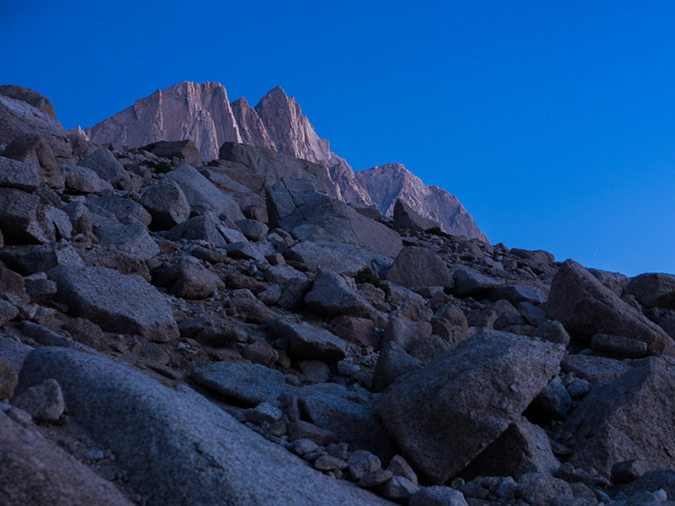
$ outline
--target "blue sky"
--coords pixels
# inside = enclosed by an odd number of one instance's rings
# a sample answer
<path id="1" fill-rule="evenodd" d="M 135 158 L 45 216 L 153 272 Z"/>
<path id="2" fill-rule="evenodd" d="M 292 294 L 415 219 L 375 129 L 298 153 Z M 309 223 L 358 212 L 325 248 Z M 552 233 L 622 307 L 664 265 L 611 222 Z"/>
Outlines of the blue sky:
<path id="1" fill-rule="evenodd" d="M 439 185 L 457 196 L 492 242 L 514 247 L 549 250 L 560 260 L 572 257 L 584 265 L 631 274 L 652 271 L 675 273 L 675 29 L 675 3 L 662 1 L 420 1 L 228 2 L 119 1 L 114 3 L 25 1 L 0 1 L 0 47 L 4 47 L 0 83 L 27 86 L 50 98 L 64 127 L 91 126 L 145 96 L 184 80 L 222 82 L 232 101 L 242 95 L 253 105 L 275 85 L 294 95 L 320 135 L 357 170 L 389 162 L 401 162 L 426 183 Z"/>

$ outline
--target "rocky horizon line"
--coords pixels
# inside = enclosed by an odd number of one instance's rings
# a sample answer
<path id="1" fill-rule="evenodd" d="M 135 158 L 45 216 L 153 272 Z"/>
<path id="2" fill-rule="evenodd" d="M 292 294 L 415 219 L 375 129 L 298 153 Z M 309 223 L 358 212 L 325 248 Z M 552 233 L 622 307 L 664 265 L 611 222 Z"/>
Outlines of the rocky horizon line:
<path id="1" fill-rule="evenodd" d="M 389 163 L 355 172 L 346 160 L 331 151 L 329 141 L 319 137 L 293 96 L 289 97 L 280 86 L 273 88 L 252 108 L 243 96 L 230 103 L 225 87 L 219 82 L 199 83 L 184 81 L 163 90 L 157 90 L 149 96 L 139 99 L 131 106 L 92 126 L 80 131 L 91 141 L 98 144 L 109 143 L 138 147 L 163 140 L 174 141 L 189 139 L 195 143 L 205 161 L 216 159 L 223 142 L 235 142 L 276 151 L 301 159 L 326 166 L 334 183 L 332 194 L 339 199 L 358 206 L 375 206 L 385 215 L 392 216 L 394 203 L 400 198 L 422 216 L 438 223 L 442 230 L 448 233 L 489 241 L 456 197 L 440 187 L 426 185 L 401 164 Z M 381 187 L 388 187 L 388 192 L 381 192 Z"/>

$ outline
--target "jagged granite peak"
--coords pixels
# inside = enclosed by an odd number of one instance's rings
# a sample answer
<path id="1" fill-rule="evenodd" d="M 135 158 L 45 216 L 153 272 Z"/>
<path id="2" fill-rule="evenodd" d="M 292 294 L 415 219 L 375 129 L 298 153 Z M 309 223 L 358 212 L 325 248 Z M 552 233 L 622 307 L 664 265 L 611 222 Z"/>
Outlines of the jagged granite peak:
<path id="1" fill-rule="evenodd" d="M 239 127 L 241 138 L 241 143 L 274 150 L 278 150 L 266 129 L 255 108 L 251 107 L 246 100 L 242 97 L 233 102 L 231 105 L 234 116 Z"/>
<path id="2" fill-rule="evenodd" d="M 276 87 L 266 94 L 255 108 L 274 144 L 276 150 L 288 155 L 318 163 L 328 167 L 333 180 L 338 187 L 342 200 L 359 205 L 373 205 L 371 198 L 356 181 L 351 166 L 342 158 L 330 151 L 329 141 L 319 137 L 306 116 L 302 114 L 301 108 L 294 97 L 288 97 L 282 87 Z"/>
<path id="3" fill-rule="evenodd" d="M 201 84 L 184 81 L 165 90 L 158 90 L 150 96 L 137 100 L 135 104 L 98 124 L 85 130 L 91 141 L 97 143 L 112 143 L 136 147 L 164 140 L 171 141 L 190 139 L 197 145 L 206 161 L 217 158 L 220 145 L 226 141 L 242 142 L 238 125 L 229 102 L 226 90 L 221 84 L 208 82 Z"/>
<path id="4" fill-rule="evenodd" d="M 169 141 L 192 140 L 199 149 L 205 162 L 218 158 L 219 148 L 226 142 L 235 142 L 273 150 L 297 158 L 323 165 L 328 168 L 335 189 L 330 192 L 341 200 L 359 206 L 375 205 L 385 214 L 392 215 L 396 198 L 401 198 L 422 216 L 437 221 L 446 232 L 488 241 L 456 198 L 438 187 L 428 187 L 399 164 L 390 164 L 355 174 L 346 160 L 331 152 L 329 142 L 319 137 L 293 96 L 289 97 L 280 86 L 268 92 L 254 108 L 242 97 L 230 104 L 225 88 L 219 83 L 200 84 L 186 81 L 139 100 L 133 105 L 85 131 L 92 141 L 100 144 L 109 143 L 137 147 L 164 140 Z"/>
<path id="5" fill-rule="evenodd" d="M 469 214 L 455 196 L 436 186 L 427 186 L 400 163 L 390 163 L 355 173 L 355 177 L 359 184 L 366 190 L 373 202 L 384 215 L 392 216 L 396 200 L 401 199 L 422 216 L 438 223 L 445 232 L 455 235 L 464 235 L 471 239 L 478 239 L 488 243 L 487 237 L 482 233 Z"/>
<path id="6" fill-rule="evenodd" d="M 326 139 L 320 139 L 314 130 L 307 117 L 303 115 L 300 106 L 293 97 L 288 97 L 281 87 L 276 87 L 267 93 L 255 107 L 258 114 L 265 126 L 278 151 L 299 158 L 326 165 L 333 165 L 333 159 L 336 155 L 330 152 L 329 144 Z"/>

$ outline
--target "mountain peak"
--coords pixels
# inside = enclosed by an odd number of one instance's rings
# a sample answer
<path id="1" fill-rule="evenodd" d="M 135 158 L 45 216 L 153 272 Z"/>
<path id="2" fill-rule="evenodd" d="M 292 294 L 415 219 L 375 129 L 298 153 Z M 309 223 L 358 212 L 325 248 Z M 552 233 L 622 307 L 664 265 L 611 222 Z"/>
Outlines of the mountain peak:
<path id="1" fill-rule="evenodd" d="M 130 146 L 141 146 L 164 140 L 169 141 L 192 140 L 200 151 L 205 161 L 217 158 L 221 146 L 226 142 L 235 142 L 273 150 L 327 167 L 335 187 L 335 194 L 345 201 L 359 206 L 376 204 L 382 213 L 391 215 L 396 199 L 401 198 L 423 216 L 437 222 L 449 233 L 487 240 L 455 197 L 438 188 L 429 188 L 400 163 L 389 163 L 355 174 L 347 162 L 331 151 L 328 141 L 320 138 L 294 98 L 288 96 L 280 86 L 273 88 L 253 107 L 242 97 L 229 104 L 226 90 L 220 83 L 208 82 L 201 84 L 189 81 L 184 81 L 139 100 L 131 107 L 86 130 L 87 134 L 94 143 L 112 143 Z"/>

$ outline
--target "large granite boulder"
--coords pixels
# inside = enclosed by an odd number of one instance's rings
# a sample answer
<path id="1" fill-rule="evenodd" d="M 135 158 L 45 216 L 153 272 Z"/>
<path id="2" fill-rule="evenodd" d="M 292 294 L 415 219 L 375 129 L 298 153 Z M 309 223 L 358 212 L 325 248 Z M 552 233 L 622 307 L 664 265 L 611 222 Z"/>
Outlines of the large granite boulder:
<path id="1" fill-rule="evenodd" d="M 460 476 L 468 481 L 481 476 L 510 476 L 517 480 L 523 475 L 530 472 L 549 473 L 554 473 L 558 470 L 560 463 L 553 453 L 548 435 L 544 429 L 531 423 L 524 417 L 518 417 L 508 428 L 465 468 L 460 472 Z"/>
<path id="2" fill-rule="evenodd" d="M 635 339 L 647 343 L 649 354 L 675 354 L 675 342 L 659 327 L 649 320 L 605 286 L 585 268 L 572 260 L 568 260 L 561 267 L 553 280 L 549 297 L 548 318 L 559 321 L 572 336 L 587 342 L 596 334 L 606 334 Z"/>
<path id="3" fill-rule="evenodd" d="M 434 227 L 439 227 L 438 223 L 423 217 L 419 214 L 401 199 L 397 199 L 395 204 L 393 213 L 394 225 L 396 228 L 409 230 L 419 232 L 421 232 Z"/>
<path id="4" fill-rule="evenodd" d="M 225 142 L 221 147 L 219 153 L 219 159 L 228 163 L 215 165 L 223 172 L 232 179 L 244 185 L 254 192 L 258 192 L 284 178 L 292 178 L 309 180 L 317 190 L 326 193 L 331 194 L 335 191 L 328 170 L 325 166 L 302 159 L 293 157 L 271 149 L 233 142 Z"/>
<path id="5" fill-rule="evenodd" d="M 459 344 L 453 351 L 440 356 L 422 369 L 409 375 L 395 383 L 383 394 L 380 410 L 383 421 L 405 455 L 432 483 L 442 483 L 457 473 L 506 430 L 558 372 L 564 350 L 548 343 L 518 335 L 495 331 L 486 331 L 475 335 Z"/>
<path id="6" fill-rule="evenodd" d="M 49 99 L 34 91 L 17 85 L 2 85 L 0 88 L 0 95 L 24 102 L 35 108 L 46 116 L 56 121 L 57 118 L 54 107 Z"/>
<path id="7" fill-rule="evenodd" d="M 33 244 L 48 243 L 56 240 L 56 234 L 53 223 L 48 216 L 49 208 L 41 203 L 39 196 L 33 193 L 27 193 L 17 188 L 0 188 L 0 201 L 2 205 L 0 209 L 0 229 L 2 229 L 5 240 L 8 244 Z"/>
<path id="8" fill-rule="evenodd" d="M 40 183 L 37 167 L 33 164 L 10 159 L 0 156 L 0 187 L 9 188 L 13 188 L 27 192 L 34 192 L 38 187 Z"/>
<path id="9" fill-rule="evenodd" d="M 304 299 L 305 305 L 312 311 L 317 314 L 324 316 L 338 316 L 345 315 L 361 317 L 367 317 L 371 316 L 375 313 L 375 309 L 362 297 L 356 292 L 348 287 L 346 282 L 340 275 L 330 271 L 322 271 L 315 278 L 311 289 Z"/>
<path id="10" fill-rule="evenodd" d="M 310 241 L 303 241 L 297 243 L 283 253 L 286 259 L 300 262 L 323 269 L 333 271 L 341 274 L 354 275 L 366 268 L 373 268 L 377 273 L 386 271 L 392 263 L 392 259 L 375 253 L 357 245 L 333 243 L 325 241 L 314 242 Z"/>
<path id="11" fill-rule="evenodd" d="M 25 362 L 18 388 L 19 392 L 48 378 L 54 378 L 61 385 L 70 416 L 100 444 L 113 451 L 119 463 L 129 472 L 130 484 L 136 492 L 145 496 L 148 504 L 176 505 L 199 504 L 204 506 L 228 504 L 233 506 L 258 504 L 307 505 L 320 503 L 329 506 L 346 504 L 383 505 L 390 504 L 368 492 L 316 472 L 295 456 L 258 435 L 189 388 L 169 389 L 141 374 L 101 356 L 88 355 L 60 348 L 41 348 L 34 351 Z"/>
<path id="12" fill-rule="evenodd" d="M 643 359 L 618 379 L 611 381 L 602 381 L 595 384 L 567 420 L 565 430 L 575 435 L 576 444 L 570 462 L 577 467 L 588 468 L 592 467 L 608 477 L 614 464 L 639 457 L 648 470 L 671 468 L 675 467 L 675 429 L 672 423 L 675 412 L 675 406 L 672 401 L 675 391 L 675 359 L 664 356 Z"/>
<path id="13" fill-rule="evenodd" d="M 65 181 L 65 187 L 74 192 L 86 194 L 94 193 L 98 193 L 106 189 L 113 190 L 112 185 L 103 179 L 93 170 L 83 166 L 60 165 L 61 169 L 64 171 Z"/>
<path id="14" fill-rule="evenodd" d="M 140 223 L 133 222 L 127 225 L 122 224 L 110 225 L 104 225 L 96 228 L 94 233 L 98 239 L 101 246 L 115 248 L 126 253 L 133 255 L 144 260 L 148 260 L 160 253 L 160 248 L 150 235 L 146 227 Z"/>
<path id="15" fill-rule="evenodd" d="M 144 146 L 141 148 L 156 155 L 156 156 L 171 159 L 175 157 L 194 167 L 198 167 L 202 165 L 202 159 L 200 151 L 190 139 L 178 141 L 161 141 Z"/>
<path id="16" fill-rule="evenodd" d="M 40 182 L 56 190 L 63 190 L 65 181 L 55 156 L 49 144 L 40 135 L 28 134 L 15 138 L 5 149 L 2 154 L 4 157 L 32 164 L 39 169 Z"/>
<path id="17" fill-rule="evenodd" d="M 62 126 L 55 117 L 52 106 L 48 99 L 31 90 L 17 86 L 8 85 L 13 89 L 4 88 L 0 93 L 0 144 L 8 145 L 17 138 L 26 135 L 38 135 L 46 140 L 59 163 L 68 163 L 72 161 L 73 152 L 70 140 L 66 135 Z"/>
<path id="18" fill-rule="evenodd" d="M 286 321 L 280 319 L 272 322 L 270 326 L 270 330 L 275 337 L 285 339 L 288 343 L 289 351 L 289 355 L 293 358 L 298 360 L 302 359 L 319 360 L 327 362 L 336 362 L 346 357 L 346 349 L 343 341 L 329 332 L 318 329 L 307 323 L 297 323 Z"/>
<path id="19" fill-rule="evenodd" d="M 263 402 L 274 402 L 285 390 L 285 379 L 282 373 L 259 364 L 218 362 L 197 368 L 191 372 L 192 379 L 199 384 L 248 406 L 255 406 Z"/>
<path id="20" fill-rule="evenodd" d="M 180 186 L 186 197 L 191 207 L 196 207 L 200 205 L 206 205 L 212 209 L 217 216 L 222 214 L 226 215 L 228 219 L 235 221 L 240 220 L 245 218 L 238 204 L 230 197 L 221 191 L 212 183 L 208 179 L 203 176 L 193 167 L 187 164 L 182 164 L 177 167 L 165 175 L 164 178 L 174 182 Z"/>
<path id="21" fill-rule="evenodd" d="M 362 215 L 346 204 L 316 191 L 309 181 L 286 178 L 266 188 L 268 211 L 271 227 L 278 227 L 293 233 L 295 237 L 303 241 L 322 241 L 347 244 L 355 244 L 375 253 L 390 257 L 396 256 L 402 248 L 401 240 L 398 234 L 384 225 Z"/>
<path id="22" fill-rule="evenodd" d="M 83 160 L 78 163 L 78 165 L 86 167 L 92 170 L 102 179 L 110 183 L 114 186 L 121 189 L 131 189 L 131 184 L 129 175 L 121 164 L 110 150 L 101 148 L 95 151 Z"/>
<path id="23" fill-rule="evenodd" d="M 68 243 L 53 243 L 49 244 L 11 247 L 0 248 L 0 260 L 6 263 L 8 267 L 25 276 L 27 276 L 59 266 L 79 266 L 83 267 L 85 265 L 75 248 Z"/>
<path id="24" fill-rule="evenodd" d="M 398 255 L 386 275 L 386 279 L 393 283 L 408 287 L 433 286 L 441 286 L 450 288 L 454 287 L 454 283 L 453 278 L 446 264 L 435 252 L 428 248 L 411 246 L 403 248 Z"/>
<path id="25" fill-rule="evenodd" d="M 151 341 L 167 342 L 179 337 L 177 324 L 173 317 L 170 305 L 156 289 L 141 277 L 137 275 L 122 275 L 118 271 L 102 267 L 55 267 L 48 272 L 49 279 L 57 283 L 58 291 L 54 298 L 68 305 L 70 312 L 77 316 L 84 317 L 99 325 L 105 330 L 121 333 L 137 334 Z"/>
<path id="26" fill-rule="evenodd" d="M 312 423 L 335 434 L 340 442 L 348 443 L 352 451 L 359 449 L 369 451 L 376 455 L 384 462 L 388 462 L 395 453 L 393 442 L 384 428 L 377 414 L 377 407 L 376 400 L 366 390 L 330 383 L 306 386 L 293 392 L 299 399 L 301 407 L 304 413 Z"/>
<path id="27" fill-rule="evenodd" d="M 644 306 L 648 308 L 657 307 L 667 309 L 675 309 L 675 275 L 660 273 L 646 273 L 631 278 L 625 287 L 625 292 L 632 295 Z"/>

